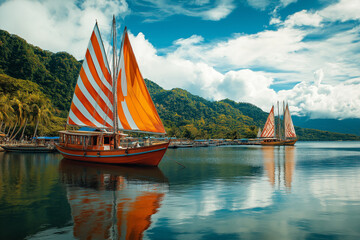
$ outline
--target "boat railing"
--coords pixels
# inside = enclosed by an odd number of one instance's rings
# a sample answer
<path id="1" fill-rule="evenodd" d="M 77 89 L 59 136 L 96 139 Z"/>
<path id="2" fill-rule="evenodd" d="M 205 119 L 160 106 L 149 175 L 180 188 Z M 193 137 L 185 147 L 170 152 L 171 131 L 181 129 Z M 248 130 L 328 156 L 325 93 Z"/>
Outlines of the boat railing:
<path id="1" fill-rule="evenodd" d="M 119 143 L 120 148 L 133 148 L 149 146 L 155 145 L 168 142 L 162 139 L 156 139 L 146 138 L 148 139 L 140 138 L 126 138 L 120 140 L 120 145 Z"/>

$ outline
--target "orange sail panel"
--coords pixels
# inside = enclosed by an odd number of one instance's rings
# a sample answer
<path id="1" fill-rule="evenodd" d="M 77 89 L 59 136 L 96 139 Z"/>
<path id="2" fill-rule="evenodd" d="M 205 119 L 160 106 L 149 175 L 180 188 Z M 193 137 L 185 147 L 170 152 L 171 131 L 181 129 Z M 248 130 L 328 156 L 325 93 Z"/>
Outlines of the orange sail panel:
<path id="1" fill-rule="evenodd" d="M 285 137 L 288 138 L 296 138 L 296 134 L 293 123 L 291 117 L 289 109 L 287 103 L 286 108 L 284 115 L 285 134 Z"/>
<path id="2" fill-rule="evenodd" d="M 131 130 L 156 133 L 166 133 L 164 127 L 151 98 L 139 69 L 136 59 L 131 46 L 126 29 L 124 33 L 120 59 L 120 64 L 117 82 L 117 104 L 118 124 L 120 129 L 127 130 Z"/>
<path id="3" fill-rule="evenodd" d="M 78 78 L 77 83 L 73 97 L 67 122 L 69 124 L 81 126 L 97 127 L 104 128 L 113 128 L 113 104 L 112 81 L 110 70 L 97 24 L 96 23 L 91 36 L 82 67 Z"/>
<path id="4" fill-rule="evenodd" d="M 274 111 L 274 106 L 272 106 L 272 108 L 270 112 L 266 122 L 265 124 L 262 132 L 261 135 L 262 138 L 272 138 L 274 137 L 275 129 Z"/>

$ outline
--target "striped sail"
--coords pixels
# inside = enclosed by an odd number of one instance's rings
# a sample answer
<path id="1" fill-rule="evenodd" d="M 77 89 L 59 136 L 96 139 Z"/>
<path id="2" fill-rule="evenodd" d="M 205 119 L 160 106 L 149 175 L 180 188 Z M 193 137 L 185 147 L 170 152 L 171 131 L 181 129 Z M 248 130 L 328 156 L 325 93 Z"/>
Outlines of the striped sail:
<path id="1" fill-rule="evenodd" d="M 274 137 L 275 129 L 274 112 L 274 106 L 272 106 L 271 110 L 268 117 L 263 129 L 262 134 L 261 132 L 261 137 L 264 138 L 272 138 Z"/>
<path id="2" fill-rule="evenodd" d="M 95 24 L 88 46 L 83 64 L 78 78 L 69 113 L 67 124 L 80 126 L 84 126 L 100 128 L 113 128 L 113 104 L 112 81 L 110 70 L 99 30 L 97 24 Z"/>
<path id="3" fill-rule="evenodd" d="M 120 129 L 155 133 L 166 133 L 164 127 L 151 98 L 139 69 L 135 56 L 132 49 L 126 29 L 125 28 L 119 64 L 119 69 L 116 88 L 117 90 L 117 111 L 118 125 Z"/>
<path id="4" fill-rule="evenodd" d="M 286 108 L 284 115 L 285 134 L 285 138 L 296 138 L 296 134 L 293 123 L 291 117 L 289 109 L 287 103 Z"/>

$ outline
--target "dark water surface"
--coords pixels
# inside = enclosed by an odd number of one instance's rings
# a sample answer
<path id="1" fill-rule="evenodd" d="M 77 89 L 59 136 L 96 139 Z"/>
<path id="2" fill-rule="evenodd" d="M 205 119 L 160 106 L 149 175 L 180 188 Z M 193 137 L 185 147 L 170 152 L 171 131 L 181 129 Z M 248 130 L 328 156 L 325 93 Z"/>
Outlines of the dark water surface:
<path id="1" fill-rule="evenodd" d="M 186 149 L 169 149 L 158 168 L 125 167 L 83 163 L 62 159 L 61 154 L 32 154 L 0 153 L 0 239 L 202 239 L 360 239 L 360 142 L 298 142 L 295 147 L 278 147 L 240 146 Z"/>

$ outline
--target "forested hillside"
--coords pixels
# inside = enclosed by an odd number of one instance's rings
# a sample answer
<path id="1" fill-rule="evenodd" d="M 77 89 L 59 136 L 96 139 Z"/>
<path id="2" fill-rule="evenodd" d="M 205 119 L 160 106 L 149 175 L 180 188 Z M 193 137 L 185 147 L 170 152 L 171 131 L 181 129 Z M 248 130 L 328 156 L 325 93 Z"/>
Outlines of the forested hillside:
<path id="1" fill-rule="evenodd" d="M 12 35 L 5 31 L 0 30 L 0 72 L 14 78 L 29 80 L 38 84 L 39 88 L 47 97 L 51 99 L 55 107 L 62 111 L 66 111 L 71 102 L 72 97 L 77 78 L 81 65 L 74 57 L 69 54 L 64 52 L 56 53 L 52 53 L 31 45 L 21 38 L 15 35 Z"/>
<path id="2" fill-rule="evenodd" d="M 72 56 L 66 52 L 52 53 L 31 45 L 19 37 L 0 30 L 0 114 L 1 130 L 6 132 L 13 131 L 14 125 L 17 132 L 20 125 L 28 125 L 25 131 L 26 134 L 31 135 L 39 119 L 43 119 L 39 123 L 40 134 L 57 135 L 57 131 L 63 128 L 73 94 L 81 64 Z M 237 103 L 228 99 L 220 101 L 210 101 L 190 93 L 182 89 L 165 90 L 150 80 L 145 81 L 169 136 L 192 138 L 234 138 L 255 137 L 258 129 L 264 125 L 268 114 L 264 112 L 259 108 L 249 103 Z M 329 132 L 307 129 L 296 128 L 300 139 L 305 140 L 360 140 L 360 137 L 354 135 L 336 134 Z"/>

